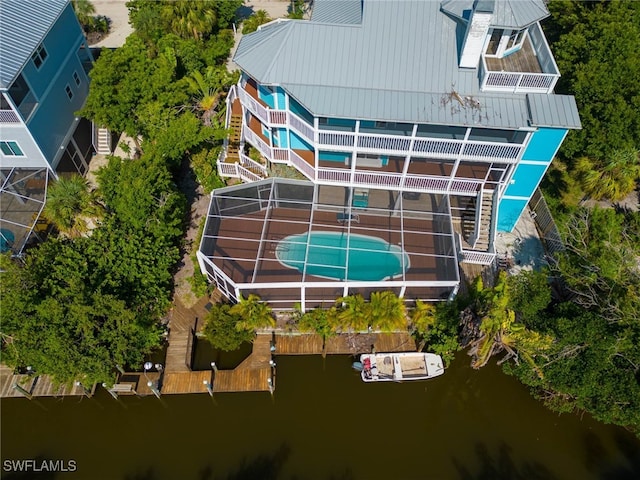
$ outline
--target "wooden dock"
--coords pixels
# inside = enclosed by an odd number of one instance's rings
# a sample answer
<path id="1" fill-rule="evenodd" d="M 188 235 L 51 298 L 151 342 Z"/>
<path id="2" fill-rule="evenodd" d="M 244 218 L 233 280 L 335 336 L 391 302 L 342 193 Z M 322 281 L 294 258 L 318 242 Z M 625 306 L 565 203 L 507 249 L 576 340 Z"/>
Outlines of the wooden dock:
<path id="1" fill-rule="evenodd" d="M 354 355 L 362 353 L 369 353 L 374 349 L 379 352 L 399 352 L 416 351 L 416 344 L 408 332 L 400 332 L 396 333 L 358 333 L 342 334 L 330 337 L 326 341 L 326 354 L 349 354 Z M 311 355 L 323 353 L 323 345 L 322 338 L 316 334 L 276 334 L 276 355 Z"/>
<path id="2" fill-rule="evenodd" d="M 276 337 L 276 350 L 275 354 L 280 355 L 306 355 L 321 354 L 323 347 L 323 341 L 320 335 L 314 334 L 278 334 Z"/>
<path id="3" fill-rule="evenodd" d="M 275 388 L 275 370 L 270 366 L 271 354 L 270 348 L 272 338 L 272 334 L 259 334 L 255 338 L 251 355 L 233 370 L 219 370 L 215 372 L 213 383 L 213 388 L 214 392 L 236 392 L 259 391 L 270 391 L 269 379 L 271 379 L 273 388 Z"/>
<path id="4" fill-rule="evenodd" d="M 195 341 L 195 332 L 208 312 L 208 308 L 211 305 L 210 298 L 205 296 L 198 300 L 196 304 L 190 308 L 185 307 L 177 298 L 174 302 L 174 306 L 170 314 L 169 327 L 168 347 L 165 362 L 165 369 L 167 373 L 172 372 L 189 372 L 191 368 L 193 353 L 193 348 Z"/>
<path id="5" fill-rule="evenodd" d="M 199 393 L 208 393 L 207 385 L 211 386 L 213 381 L 213 373 L 210 369 L 206 371 L 174 372 L 167 372 L 164 376 L 161 387 L 161 394 L 176 394 Z"/>
<path id="6" fill-rule="evenodd" d="M 33 374 L 15 374 L 11 368 L 0 364 L 0 398 L 21 398 L 44 397 L 64 397 L 68 396 L 79 397 L 84 395 L 89 396 L 93 394 L 95 390 L 95 384 L 86 390 L 83 385 L 75 385 L 75 381 L 72 385 L 56 385 L 50 376 Z"/>

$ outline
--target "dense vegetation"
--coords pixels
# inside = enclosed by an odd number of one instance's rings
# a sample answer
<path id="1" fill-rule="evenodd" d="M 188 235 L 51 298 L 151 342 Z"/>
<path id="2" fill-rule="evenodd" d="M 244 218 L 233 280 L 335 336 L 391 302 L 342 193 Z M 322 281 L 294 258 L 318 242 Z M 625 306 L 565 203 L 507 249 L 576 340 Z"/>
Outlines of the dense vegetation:
<path id="1" fill-rule="evenodd" d="M 556 162 L 555 171 L 548 179 L 549 192 L 562 200 L 561 209 L 568 209 L 585 195 L 595 199 L 621 200 L 634 189 L 640 177 L 640 81 L 640 61 L 637 53 L 640 49 L 640 2 L 627 0 L 617 1 L 598 1 L 554 0 L 548 4 L 553 17 L 544 24 L 562 77 L 556 92 L 575 95 L 583 127 L 580 131 L 570 132 L 560 150 L 561 162 Z"/>
<path id="2" fill-rule="evenodd" d="M 241 1 L 220 0 L 196 2 L 134 0 L 128 3 L 135 32 L 120 49 L 102 52 L 91 73 L 92 84 L 83 115 L 117 132 L 124 131 L 135 139 L 136 149 L 132 159 L 113 158 L 98 174 L 98 189 L 93 191 L 82 177 L 61 178 L 49 188 L 46 215 L 61 234 L 28 251 L 22 266 L 3 256 L 0 289 L 3 307 L 0 313 L 3 362 L 16 367 L 31 366 L 36 372 L 50 374 L 59 382 L 81 380 L 86 384 L 113 381 L 116 364 L 137 370 L 147 354 L 162 342 L 161 320 L 169 306 L 173 284 L 171 275 L 179 258 L 179 248 L 184 229 L 186 198 L 176 185 L 179 174 L 184 174 L 190 152 L 198 158 L 193 167 L 208 186 L 220 186 L 214 163 L 225 131 L 220 122 L 221 109 L 220 94 L 234 79 L 223 66 L 234 40 L 228 28 Z"/>

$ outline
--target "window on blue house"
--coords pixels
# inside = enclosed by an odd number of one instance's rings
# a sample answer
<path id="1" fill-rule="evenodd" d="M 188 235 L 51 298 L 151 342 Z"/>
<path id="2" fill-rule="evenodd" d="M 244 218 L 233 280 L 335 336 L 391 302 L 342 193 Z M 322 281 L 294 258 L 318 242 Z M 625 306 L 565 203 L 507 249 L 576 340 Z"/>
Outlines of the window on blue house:
<path id="1" fill-rule="evenodd" d="M 25 156 L 16 141 L 2 141 L 0 144 L 0 148 L 3 154 L 7 156 Z"/>
<path id="2" fill-rule="evenodd" d="M 37 70 L 38 69 L 41 68 L 40 67 L 44 62 L 48 55 L 43 45 L 41 43 L 32 55 L 32 59 Z"/>
<path id="3" fill-rule="evenodd" d="M 65 91 L 67 95 L 70 100 L 73 98 L 73 91 L 72 91 L 70 86 L 66 84 Z"/>
<path id="4" fill-rule="evenodd" d="M 81 82 L 80 78 L 77 72 L 74 71 L 73 74 L 73 78 L 76 85 L 77 86 L 79 86 Z"/>

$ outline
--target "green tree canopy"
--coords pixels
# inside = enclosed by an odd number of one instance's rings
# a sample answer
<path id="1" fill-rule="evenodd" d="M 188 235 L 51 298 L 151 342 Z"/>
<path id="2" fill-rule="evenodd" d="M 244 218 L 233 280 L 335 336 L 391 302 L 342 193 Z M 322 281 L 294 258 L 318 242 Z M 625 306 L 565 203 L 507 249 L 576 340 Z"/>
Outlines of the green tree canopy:
<path id="1" fill-rule="evenodd" d="M 86 179 L 77 174 L 69 176 L 64 176 L 53 182 L 47 187 L 47 200 L 43 213 L 44 217 L 54 224 L 61 233 L 74 237 L 85 234 L 89 229 L 88 220 L 96 221 L 103 214 L 102 210 L 93 193 L 89 191 L 89 185 Z"/>
<path id="2" fill-rule="evenodd" d="M 267 11 L 262 9 L 253 13 L 250 17 L 243 21 L 242 28 L 243 34 L 247 34 L 256 31 L 258 27 L 273 20 L 269 15 Z"/>
<path id="3" fill-rule="evenodd" d="M 614 152 L 625 149 L 640 150 L 640 138 L 640 60 L 637 53 L 640 49 L 640 2 L 621 1 L 584 2 L 575 0 L 550 2 L 548 6 L 552 14 L 551 37 L 557 39 L 552 45 L 555 58 L 562 76 L 558 86 L 558 91 L 575 95 L 583 127 L 580 131 L 572 132 L 563 144 L 562 151 L 567 158 L 585 156 L 607 163 Z"/>
<path id="4" fill-rule="evenodd" d="M 238 329 L 237 325 L 241 318 L 237 315 L 231 313 L 231 307 L 227 304 L 216 304 L 212 308 L 207 316 L 205 325 L 203 329 L 203 333 L 206 339 L 214 347 L 226 351 L 232 351 L 238 349 L 242 343 L 252 341 L 255 333 L 252 330 Z"/>
<path id="5" fill-rule="evenodd" d="M 116 132 L 125 132 L 136 140 L 139 135 L 148 136 L 153 123 L 148 116 L 149 105 L 154 104 L 158 108 L 169 111 L 174 107 L 185 104 L 188 99 L 186 83 L 178 80 L 176 73 L 177 62 L 175 51 L 168 49 L 151 59 L 145 43 L 136 35 L 130 35 L 123 46 L 113 51 L 106 51 L 101 54 L 90 73 L 91 79 L 91 88 L 86 103 L 80 114 Z"/>

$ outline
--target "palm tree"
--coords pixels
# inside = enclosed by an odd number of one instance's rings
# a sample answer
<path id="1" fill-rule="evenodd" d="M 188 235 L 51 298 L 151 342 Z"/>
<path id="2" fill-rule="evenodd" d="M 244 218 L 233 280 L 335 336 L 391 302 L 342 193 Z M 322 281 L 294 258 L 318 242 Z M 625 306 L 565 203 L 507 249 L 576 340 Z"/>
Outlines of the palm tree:
<path id="1" fill-rule="evenodd" d="M 235 327 L 239 330 L 254 330 L 262 328 L 275 327 L 276 323 L 272 310 L 267 303 L 261 301 L 260 296 L 251 293 L 246 299 L 241 296 L 239 303 L 230 308 L 230 313 L 241 318 Z"/>
<path id="2" fill-rule="evenodd" d="M 329 337 L 334 336 L 336 332 L 333 325 L 335 324 L 335 318 L 337 314 L 335 307 L 333 307 L 327 310 L 322 308 L 317 308 L 300 315 L 297 323 L 298 325 L 298 329 L 303 332 L 314 332 L 321 336 L 323 344 L 322 347 L 322 354 L 324 358 L 326 355 L 326 341 Z"/>
<path id="3" fill-rule="evenodd" d="M 380 292 L 373 292 L 370 297 L 370 320 L 373 328 L 388 332 L 396 330 L 406 329 L 407 325 L 406 312 L 406 307 L 402 299 L 400 298 L 391 291 L 384 291 Z"/>
<path id="4" fill-rule="evenodd" d="M 91 23 L 93 14 L 95 13 L 95 8 L 92 3 L 88 0 L 72 0 L 72 7 L 75 12 L 79 22 L 83 26 L 83 30 L 86 30 L 86 27 Z"/>
<path id="5" fill-rule="evenodd" d="M 335 316 L 336 328 L 342 330 L 352 330 L 357 331 L 362 330 L 366 330 L 369 324 L 370 306 L 360 294 L 337 298 L 336 304 L 340 309 Z"/>
<path id="6" fill-rule="evenodd" d="M 582 157 L 577 160 L 575 169 L 586 193 L 596 200 L 608 199 L 613 202 L 622 200 L 633 191 L 640 177 L 640 152 L 632 147 L 614 151 L 610 158 L 603 162 L 586 157 Z"/>
<path id="7" fill-rule="evenodd" d="M 485 289 L 479 293 L 476 303 L 476 312 L 480 317 L 479 334 L 478 338 L 470 343 L 471 348 L 468 353 L 472 356 L 472 367 L 477 369 L 485 366 L 493 355 L 502 351 L 508 352 L 499 364 L 513 357 L 517 364 L 521 356 L 538 374 L 542 378 L 542 371 L 536 364 L 533 358 L 537 355 L 542 354 L 551 347 L 553 340 L 550 336 L 527 330 L 524 325 L 515 322 L 515 311 L 508 308 L 510 299 L 506 272 L 501 272 L 495 287 L 491 289 Z"/>
<path id="8" fill-rule="evenodd" d="M 410 327 L 412 334 L 421 338 L 419 349 L 417 350 L 422 351 L 427 341 L 427 335 L 436 323 L 437 318 L 435 314 L 435 308 L 433 305 L 417 300 L 414 308 L 412 309 L 410 317 Z"/>
<path id="9" fill-rule="evenodd" d="M 198 108 L 203 112 L 202 116 L 204 124 L 210 127 L 212 114 L 214 114 L 223 90 L 234 81 L 233 74 L 228 72 L 226 68 L 216 68 L 210 65 L 203 74 L 199 71 L 194 71 L 190 77 L 185 77 L 192 92 L 196 100 Z"/>
<path id="10" fill-rule="evenodd" d="M 271 21 L 273 21 L 266 10 L 258 10 L 243 22 L 242 31 L 243 34 L 247 34 L 256 31 L 258 27 Z"/>
<path id="11" fill-rule="evenodd" d="M 77 237 L 86 233 L 89 229 L 88 219 L 99 217 L 103 214 L 102 209 L 89 189 L 89 182 L 77 173 L 67 177 L 61 177 L 47 188 L 47 197 L 43 215 L 48 220 L 55 225 L 59 232 L 70 237 Z"/>
<path id="12" fill-rule="evenodd" d="M 210 35 L 217 23 L 217 17 L 216 12 L 212 3 L 204 1 L 176 0 L 178 1 L 168 3 L 163 12 L 171 27 L 173 33 L 185 39 L 193 37 L 196 40 L 204 39 Z"/>

